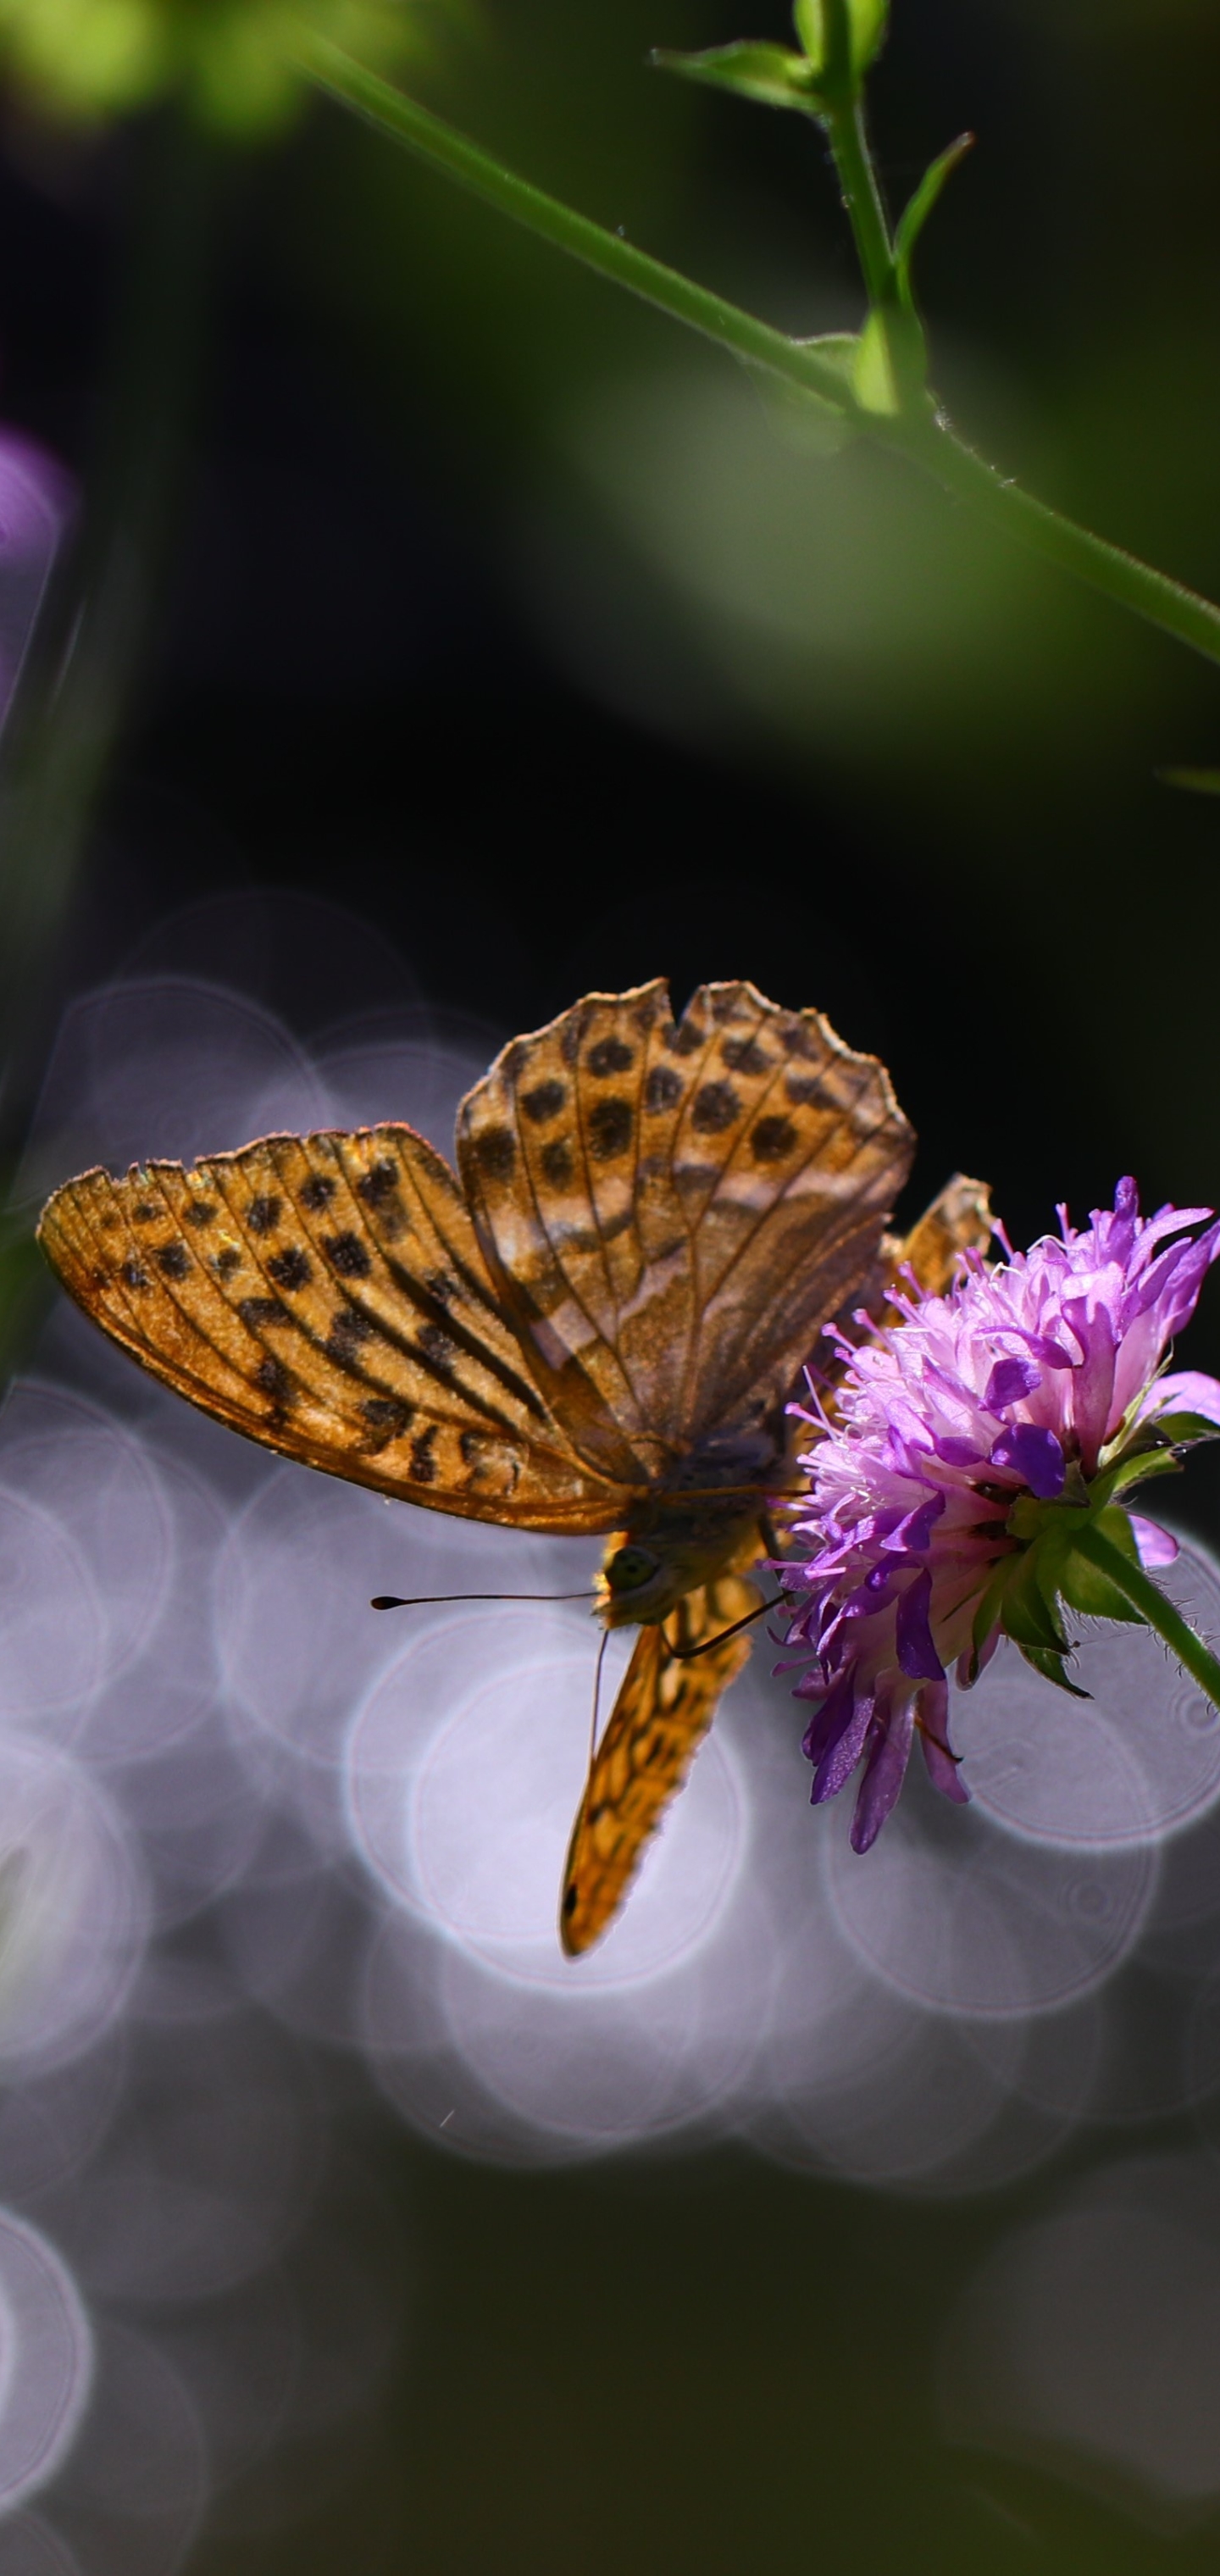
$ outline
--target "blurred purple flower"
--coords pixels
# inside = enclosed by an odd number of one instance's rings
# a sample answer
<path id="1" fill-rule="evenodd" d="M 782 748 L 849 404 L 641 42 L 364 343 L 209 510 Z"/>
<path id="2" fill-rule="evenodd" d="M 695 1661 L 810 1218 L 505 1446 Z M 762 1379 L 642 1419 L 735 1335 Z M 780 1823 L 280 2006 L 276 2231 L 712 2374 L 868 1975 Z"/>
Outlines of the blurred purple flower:
<path id="1" fill-rule="evenodd" d="M 1192 1313 L 1207 1269 L 1220 1251 L 1220 1225 L 1192 1234 L 1212 1211 L 1166 1207 L 1141 1220 L 1134 1182 L 1122 1180 L 1110 1210 L 1076 1233 L 1060 1208 L 1061 1238 L 1044 1237 L 1030 1249 L 989 1267 L 973 1253 L 947 1295 L 899 1294 L 901 1321 L 854 1346 L 829 1326 L 843 1373 L 830 1410 L 795 1407 L 820 1435 L 803 1461 L 811 1480 L 792 1532 L 797 1553 L 775 1568 L 792 1608 L 788 1640 L 811 1658 L 795 1692 L 814 1706 L 803 1747 L 814 1767 L 813 1802 L 829 1799 L 864 1765 L 850 1839 L 858 1853 L 868 1849 L 897 1798 L 916 1731 L 935 1787 L 959 1802 L 969 1797 L 948 1742 L 948 1670 L 968 1686 L 1008 1632 L 1047 1677 L 1064 1681 L 1057 1597 L 1124 1617 L 1138 1616 L 1069 1552 L 1086 1522 L 1146 1566 L 1171 1562 L 1176 1542 L 1152 1523 L 1130 1517 L 1111 1497 L 1173 1462 L 1173 1452 L 1220 1423 L 1220 1382 L 1195 1372 L 1158 1376 L 1169 1341 Z"/>
<path id="2" fill-rule="evenodd" d="M 76 508 L 75 488 L 68 474 L 52 457 L 20 433 L 0 424 L 0 725 L 7 716 L 49 580 Z"/>

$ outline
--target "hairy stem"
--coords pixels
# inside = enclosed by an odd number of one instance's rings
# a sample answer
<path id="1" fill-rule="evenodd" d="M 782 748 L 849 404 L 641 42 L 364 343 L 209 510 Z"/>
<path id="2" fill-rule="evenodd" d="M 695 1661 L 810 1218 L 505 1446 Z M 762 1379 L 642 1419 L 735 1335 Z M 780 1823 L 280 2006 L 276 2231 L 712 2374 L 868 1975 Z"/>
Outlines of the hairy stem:
<path id="1" fill-rule="evenodd" d="M 894 285 L 894 260 L 889 228 L 866 135 L 862 102 L 857 98 L 850 106 L 827 113 L 826 129 L 855 243 L 869 304 L 873 308 L 882 307 L 891 297 Z"/>
<path id="2" fill-rule="evenodd" d="M 523 179 L 452 127 L 321 39 L 313 39 L 302 62 L 319 87 L 411 151 L 541 237 L 750 364 L 764 368 L 831 406 L 858 429 L 903 454 L 956 497 L 970 503 L 1015 540 L 1180 642 L 1220 662 L 1220 607 L 1020 490 L 958 437 L 943 418 L 913 407 L 896 414 L 876 415 L 853 399 L 840 372 L 813 343 L 794 340 L 646 254 Z"/>
<path id="3" fill-rule="evenodd" d="M 1158 1634 L 1212 1702 L 1220 1708 L 1220 1664 L 1169 1599 L 1135 1561 L 1126 1556 L 1096 1528 L 1086 1528 L 1073 1537 L 1073 1548 L 1087 1558 L 1128 1600 L 1148 1626 Z"/>

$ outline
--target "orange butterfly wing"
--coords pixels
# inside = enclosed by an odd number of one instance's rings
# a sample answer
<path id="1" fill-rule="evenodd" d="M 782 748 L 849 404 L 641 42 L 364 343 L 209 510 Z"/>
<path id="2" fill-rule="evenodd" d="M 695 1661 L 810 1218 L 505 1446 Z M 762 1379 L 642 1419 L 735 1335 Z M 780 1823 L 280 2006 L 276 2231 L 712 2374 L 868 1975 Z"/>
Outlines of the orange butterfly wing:
<path id="1" fill-rule="evenodd" d="M 458 1122 L 459 1165 L 484 1256 L 540 1386 L 581 1456 L 602 1473 L 655 1488 L 692 1480 L 686 1463 L 733 1440 L 741 1457 L 775 1451 L 774 1416 L 823 1323 L 850 1295 L 875 1260 L 887 1211 L 908 1170 L 914 1140 L 877 1059 L 850 1052 L 817 1013 L 781 1010 L 746 983 L 703 986 L 675 1025 L 662 982 L 619 997 L 592 995 L 534 1036 L 514 1041 L 463 1103 Z"/>
<path id="2" fill-rule="evenodd" d="M 499 1304 L 454 1176 L 438 1153 L 404 1124 L 341 1134 L 274 1137 L 192 1167 L 159 1161 L 117 1180 L 96 1169 L 58 1189 L 43 1212 L 38 1237 L 64 1285 L 86 1312 L 147 1369 L 225 1423 L 289 1457 L 386 1493 L 462 1516 L 557 1532 L 600 1532 L 618 1525 L 631 1494 L 581 1460 L 538 1390 Z"/>
<path id="3" fill-rule="evenodd" d="M 708 1644 L 760 1605 L 761 1592 L 739 1572 L 726 1572 L 686 1595 L 664 1623 L 641 1629 L 601 1745 L 596 1752 L 571 1838 L 560 1904 L 560 1936 L 565 1951 L 574 1957 L 589 1948 L 608 1927 L 623 1900 L 647 1842 L 686 1776 L 723 1693 L 748 1660 L 752 1642 L 747 1632 Z M 706 1648 L 689 1661 L 672 1654 L 673 1646 Z"/>

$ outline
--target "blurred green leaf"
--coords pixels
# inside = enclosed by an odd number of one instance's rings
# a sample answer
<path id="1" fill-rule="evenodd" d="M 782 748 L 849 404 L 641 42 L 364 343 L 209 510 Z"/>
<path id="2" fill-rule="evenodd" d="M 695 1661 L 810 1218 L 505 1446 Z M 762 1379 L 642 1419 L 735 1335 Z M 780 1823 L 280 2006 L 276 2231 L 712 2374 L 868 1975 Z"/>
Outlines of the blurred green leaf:
<path id="1" fill-rule="evenodd" d="M 198 122 L 233 139 L 251 139 L 280 130 L 308 94 L 299 59 L 303 37 L 321 33 L 371 63 L 386 67 L 419 50 L 429 0 L 204 0 L 67 0 L 0 0 L 0 71 L 44 117 L 87 128 L 144 108 L 162 96 L 184 96 Z"/>
<path id="2" fill-rule="evenodd" d="M 1220 769 L 1211 769 L 1187 767 L 1158 768 L 1156 775 L 1161 783 L 1190 792 L 1207 795 L 1220 796 Z"/>

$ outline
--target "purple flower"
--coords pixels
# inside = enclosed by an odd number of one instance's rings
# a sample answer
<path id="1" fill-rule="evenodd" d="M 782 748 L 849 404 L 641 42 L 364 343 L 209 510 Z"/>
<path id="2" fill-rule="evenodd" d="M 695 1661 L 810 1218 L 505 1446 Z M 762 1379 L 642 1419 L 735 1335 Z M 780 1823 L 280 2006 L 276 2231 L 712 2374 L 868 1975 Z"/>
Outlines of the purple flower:
<path id="1" fill-rule="evenodd" d="M 1168 1563 L 1176 1549 L 1168 1534 L 1128 1514 L 1114 1496 L 1176 1463 L 1179 1450 L 1220 1424 L 1220 1383 L 1195 1372 L 1159 1375 L 1170 1339 L 1192 1312 L 1208 1267 L 1220 1251 L 1220 1224 L 1195 1232 L 1212 1211 L 1166 1207 L 1144 1220 L 1130 1179 L 1080 1233 L 1059 1209 L 1061 1235 L 1014 1254 L 990 1267 L 970 1253 L 947 1295 L 897 1294 L 900 1321 L 854 1345 L 829 1326 L 843 1373 L 830 1411 L 795 1407 L 819 1434 L 803 1462 L 810 1481 L 793 1526 L 793 1553 L 776 1568 L 792 1612 L 787 1641 L 809 1658 L 795 1695 L 814 1704 L 803 1746 L 814 1767 L 813 1802 L 829 1799 L 863 1765 L 851 1836 L 856 1851 L 868 1850 L 897 1797 L 916 1732 L 934 1785 L 959 1802 L 968 1796 L 948 1740 L 948 1671 L 968 1687 L 1007 1632 L 1042 1673 L 1068 1687 L 1059 1603 L 1120 1618 L 1144 1617 L 1098 1565 Z"/>

